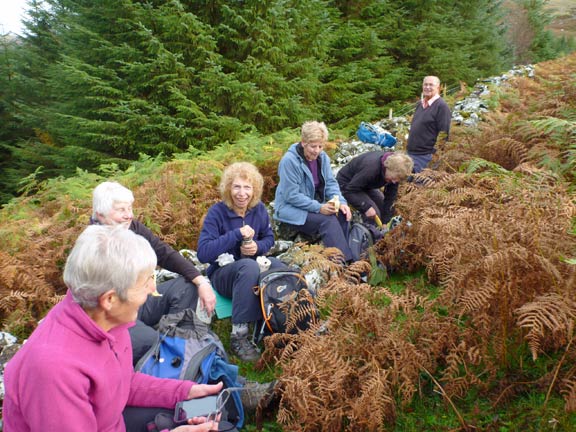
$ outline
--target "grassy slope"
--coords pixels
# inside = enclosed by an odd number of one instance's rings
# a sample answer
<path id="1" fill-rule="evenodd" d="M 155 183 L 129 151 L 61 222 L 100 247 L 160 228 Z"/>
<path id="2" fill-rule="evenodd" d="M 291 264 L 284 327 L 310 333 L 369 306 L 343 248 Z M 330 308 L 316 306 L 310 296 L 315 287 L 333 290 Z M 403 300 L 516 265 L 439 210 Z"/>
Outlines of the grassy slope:
<path id="1" fill-rule="evenodd" d="M 549 28 L 558 36 L 576 37 L 576 3 L 572 0 L 549 0 L 546 7 L 553 11 L 554 19 Z"/>

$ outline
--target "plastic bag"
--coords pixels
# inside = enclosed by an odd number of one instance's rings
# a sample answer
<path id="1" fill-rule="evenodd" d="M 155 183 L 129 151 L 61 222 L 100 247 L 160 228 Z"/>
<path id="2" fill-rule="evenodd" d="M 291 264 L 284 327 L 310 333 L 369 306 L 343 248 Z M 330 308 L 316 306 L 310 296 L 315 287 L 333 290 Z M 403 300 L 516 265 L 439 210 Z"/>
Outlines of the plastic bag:
<path id="1" fill-rule="evenodd" d="M 360 141 L 367 143 L 376 144 L 382 147 L 390 148 L 394 146 L 397 141 L 395 137 L 387 131 L 378 126 L 362 121 L 357 132 L 357 135 Z"/>

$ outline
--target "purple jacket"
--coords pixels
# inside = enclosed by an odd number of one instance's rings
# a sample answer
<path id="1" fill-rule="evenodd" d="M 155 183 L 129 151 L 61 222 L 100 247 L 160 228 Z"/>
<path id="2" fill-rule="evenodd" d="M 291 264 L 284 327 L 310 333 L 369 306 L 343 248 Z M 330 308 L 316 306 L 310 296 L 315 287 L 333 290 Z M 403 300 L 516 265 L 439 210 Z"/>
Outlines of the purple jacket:
<path id="1" fill-rule="evenodd" d="M 3 406 L 4 430 L 12 432 L 40 431 L 49 432 L 125 432 L 125 426 L 122 415 L 125 405 L 172 408 L 177 401 L 186 399 L 193 382 L 158 378 L 134 372 L 132 364 L 132 351 L 128 329 L 130 324 L 118 326 L 107 332 L 100 328 L 73 299 L 69 291 L 63 300 L 53 308 L 14 357 L 8 362 L 5 371 L 6 394 Z"/>
<path id="2" fill-rule="evenodd" d="M 254 240 L 258 246 L 258 251 L 254 257 L 265 254 L 274 246 L 274 235 L 271 228 L 269 216 L 263 203 L 259 202 L 254 208 L 248 210 L 244 218 L 239 216 L 222 202 L 218 202 L 209 209 L 203 224 L 198 243 L 198 259 L 202 262 L 211 264 L 207 271 L 208 278 L 218 267 L 216 260 L 220 254 L 227 253 L 233 254 L 235 261 L 241 258 L 240 249 L 242 238 L 240 228 L 244 225 L 250 225 L 255 231 Z"/>

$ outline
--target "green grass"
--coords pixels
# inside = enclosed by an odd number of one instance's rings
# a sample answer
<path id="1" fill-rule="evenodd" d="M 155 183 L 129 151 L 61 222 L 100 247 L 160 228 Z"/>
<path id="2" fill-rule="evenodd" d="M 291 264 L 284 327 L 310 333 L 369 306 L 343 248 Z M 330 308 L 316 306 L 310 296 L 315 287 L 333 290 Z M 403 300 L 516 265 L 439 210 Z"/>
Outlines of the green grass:
<path id="1" fill-rule="evenodd" d="M 470 430 L 479 431 L 510 432 L 515 431 L 530 432 L 543 431 L 571 431 L 576 430 L 576 414 L 564 412 L 564 401 L 560 398 L 553 396 L 544 407 L 545 393 L 529 393 L 516 398 L 508 404 L 504 404 L 494 408 L 485 399 L 470 393 L 465 399 L 453 401 L 460 415 L 466 423 Z M 448 431 L 454 431 L 463 430 L 459 419 L 453 408 L 438 394 L 429 394 L 424 397 L 415 399 L 411 405 L 399 412 L 394 430 L 395 432 Z"/>

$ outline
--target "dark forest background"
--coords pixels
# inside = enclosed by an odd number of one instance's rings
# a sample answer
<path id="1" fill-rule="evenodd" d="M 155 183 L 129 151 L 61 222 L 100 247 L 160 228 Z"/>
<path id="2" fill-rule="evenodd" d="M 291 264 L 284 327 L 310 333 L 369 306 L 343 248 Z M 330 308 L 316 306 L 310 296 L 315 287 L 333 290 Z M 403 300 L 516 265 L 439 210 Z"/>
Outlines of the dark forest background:
<path id="1" fill-rule="evenodd" d="M 574 49 L 574 40 L 556 36 L 547 30 L 551 17 L 544 0 L 469 0 L 335 1 L 317 0 L 98 0 L 30 0 L 25 37 L 2 36 L 0 43 L 0 205 L 25 192 L 33 192 L 34 185 L 48 178 L 76 175 L 78 169 L 103 174 L 110 170 L 125 169 L 142 155 L 170 157 L 179 152 L 202 152 L 223 145 L 232 145 L 247 136 L 263 136 L 289 128 L 294 129 L 307 119 L 324 120 L 331 129 L 352 135 L 359 122 L 377 120 L 413 102 L 419 94 L 423 75 L 438 75 L 449 89 L 472 84 L 479 78 L 501 73 L 515 64 L 537 62 L 561 56 Z"/>

